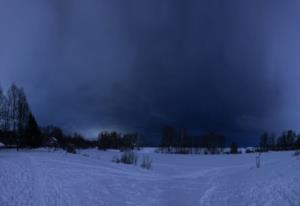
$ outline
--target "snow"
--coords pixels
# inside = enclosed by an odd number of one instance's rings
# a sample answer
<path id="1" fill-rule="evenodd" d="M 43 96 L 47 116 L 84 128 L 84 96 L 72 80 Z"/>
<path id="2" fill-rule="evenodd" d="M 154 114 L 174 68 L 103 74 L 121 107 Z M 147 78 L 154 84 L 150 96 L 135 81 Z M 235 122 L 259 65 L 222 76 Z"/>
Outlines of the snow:
<path id="1" fill-rule="evenodd" d="M 0 142 L 0 148 L 1 148 L 6 146 L 4 144 Z"/>
<path id="2" fill-rule="evenodd" d="M 81 150 L 79 154 L 67 154 L 63 151 L 51 152 L 41 149 L 18 152 L 6 149 L 0 150 L 0 206 L 7 206 L 100 206 L 104 205 L 114 206 L 127 205 L 150 206 L 194 206 L 198 205 L 205 206 L 229 205 L 234 206 L 253 205 L 300 206 L 300 160 L 292 156 L 292 152 L 272 152 L 262 154 L 261 168 L 257 169 L 255 165 L 255 154 L 227 155 L 190 155 L 160 154 L 154 153 L 154 149 L 149 148 L 138 152 L 141 161 L 143 155 L 149 155 L 153 160 L 153 167 L 150 171 L 137 166 L 118 164 L 111 162 L 113 156 L 120 155 L 118 151 Z"/>

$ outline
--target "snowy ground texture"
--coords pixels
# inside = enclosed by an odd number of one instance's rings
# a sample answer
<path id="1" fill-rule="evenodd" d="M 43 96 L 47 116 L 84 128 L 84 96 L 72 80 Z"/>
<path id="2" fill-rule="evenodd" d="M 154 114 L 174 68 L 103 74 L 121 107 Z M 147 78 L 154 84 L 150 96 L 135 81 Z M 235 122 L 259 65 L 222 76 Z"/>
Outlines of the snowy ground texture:
<path id="1" fill-rule="evenodd" d="M 292 156 L 292 152 L 275 152 L 262 154 L 262 164 L 260 169 L 255 168 L 255 154 L 229 155 L 190 155 L 156 154 L 150 149 L 139 151 L 140 160 L 145 153 L 153 158 L 153 168 L 149 171 L 136 166 L 111 163 L 112 157 L 120 153 L 116 151 L 103 152 L 95 150 L 83 150 L 77 155 L 67 154 L 62 151 L 54 152 L 48 152 L 44 150 L 36 150 L 17 152 L 13 150 L 0 150 L 0 206 L 7 206 L 118 206 L 123 205 L 146 206 L 206 206 L 210 205 L 217 206 L 253 205 L 280 206 L 300 206 L 300 160 Z"/>

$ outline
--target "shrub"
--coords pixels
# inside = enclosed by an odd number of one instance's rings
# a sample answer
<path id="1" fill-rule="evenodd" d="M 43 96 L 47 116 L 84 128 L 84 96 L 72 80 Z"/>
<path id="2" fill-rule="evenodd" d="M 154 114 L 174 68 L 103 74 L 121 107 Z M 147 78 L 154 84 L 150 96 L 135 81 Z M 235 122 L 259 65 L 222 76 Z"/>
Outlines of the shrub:
<path id="1" fill-rule="evenodd" d="M 125 151 L 122 155 L 120 159 L 120 162 L 126 164 L 132 164 L 137 165 L 138 157 L 133 151 Z"/>
<path id="2" fill-rule="evenodd" d="M 163 153 L 163 148 L 156 148 L 154 152 L 157 153 Z"/>
<path id="3" fill-rule="evenodd" d="M 145 155 L 144 157 L 143 155 L 143 159 L 142 162 L 141 167 L 148 170 L 152 168 L 152 164 L 153 160 L 151 159 L 150 158 L 150 157 Z"/>
<path id="4" fill-rule="evenodd" d="M 119 163 L 120 163 L 120 159 L 116 156 L 113 156 L 112 161 L 112 162 Z"/>
<path id="5" fill-rule="evenodd" d="M 76 154 L 77 153 L 74 145 L 73 144 L 69 144 L 68 146 L 67 144 L 66 151 L 68 153 Z"/>
<path id="6" fill-rule="evenodd" d="M 300 156 L 300 151 L 298 150 L 296 151 L 295 151 L 293 155 L 296 157 L 297 157 L 298 161 Z"/>
<path id="7" fill-rule="evenodd" d="M 300 151 L 296 150 L 298 151 L 295 151 L 293 155 L 296 156 L 300 156 Z"/>

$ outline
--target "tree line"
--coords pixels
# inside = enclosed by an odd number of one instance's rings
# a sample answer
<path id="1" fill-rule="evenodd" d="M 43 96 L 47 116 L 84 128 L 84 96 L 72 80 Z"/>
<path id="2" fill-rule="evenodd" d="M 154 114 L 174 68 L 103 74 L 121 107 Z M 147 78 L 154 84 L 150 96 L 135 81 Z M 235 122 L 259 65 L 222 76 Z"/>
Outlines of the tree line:
<path id="1" fill-rule="evenodd" d="M 97 140 L 88 139 L 83 136 L 79 133 L 67 134 L 61 128 L 54 126 L 47 126 L 42 128 L 41 129 L 42 133 L 43 145 L 45 146 L 51 146 L 51 144 L 49 145 L 49 139 L 50 141 L 54 137 L 56 142 L 55 144 L 57 145 L 52 145 L 66 150 L 67 148 L 72 147 L 79 149 L 82 149 L 93 148 L 97 147 Z"/>
<path id="2" fill-rule="evenodd" d="M 277 136 L 273 133 L 270 133 L 266 132 L 261 135 L 260 138 L 259 146 L 261 151 L 267 151 L 271 150 L 275 151 L 286 150 L 296 150 L 300 149 L 300 134 L 298 134 L 292 130 L 287 130 L 289 131 L 284 131 L 280 136 L 276 137 Z"/>
<path id="3" fill-rule="evenodd" d="M 139 147 L 139 135 L 136 133 L 128 133 L 124 134 L 116 132 L 117 131 L 113 131 L 111 132 L 101 132 L 98 136 L 98 149 L 103 150 L 112 149 L 127 150 L 131 150 Z"/>
<path id="4" fill-rule="evenodd" d="M 162 129 L 160 149 L 161 152 L 172 153 L 188 154 L 193 153 L 200 153 L 203 148 L 205 149 L 204 153 L 217 154 L 224 153 L 225 141 L 224 135 L 217 133 L 212 132 L 204 133 L 198 136 L 191 136 L 187 135 L 187 130 L 183 128 L 178 128 L 170 126 L 163 126 Z M 298 134 L 292 130 L 288 130 L 281 133 L 277 138 L 275 134 L 266 132 L 261 135 L 259 139 L 259 147 L 255 149 L 250 151 L 246 150 L 246 152 L 261 152 L 273 150 L 273 151 L 290 150 L 300 150 L 300 134 Z M 229 151 L 225 152 L 226 153 L 236 154 L 239 153 L 238 146 L 236 142 L 232 142 L 229 147 Z"/>
<path id="5" fill-rule="evenodd" d="M 51 146 L 64 149 L 71 145 L 77 148 L 83 148 L 96 147 L 98 143 L 96 140 L 88 140 L 81 135 L 77 133 L 71 134 L 65 134 L 61 128 L 53 126 L 41 127 L 40 128 L 32 112 L 30 107 L 25 93 L 23 88 L 19 87 L 13 83 L 5 93 L 0 87 L 0 141 L 6 145 L 12 147 L 17 147 L 17 149 L 24 148 L 35 148 L 47 146 Z"/>
<path id="6" fill-rule="evenodd" d="M 201 148 L 207 148 L 206 152 L 214 154 L 221 153 L 225 145 L 225 138 L 223 134 L 215 133 L 214 132 L 204 133 L 200 138 L 197 136 L 188 136 L 186 128 L 178 128 L 170 126 L 162 126 L 161 142 L 160 147 L 162 152 L 187 154 L 190 153 L 198 153 Z"/>
<path id="7" fill-rule="evenodd" d="M 0 141 L 6 145 L 16 146 L 18 148 L 35 148 L 45 146 L 50 146 L 49 141 L 55 139 L 55 144 L 52 146 L 64 149 L 71 145 L 77 148 L 82 148 L 97 147 L 104 150 L 109 149 L 118 149 L 122 150 L 133 149 L 139 146 L 140 136 L 136 133 L 132 133 L 124 134 L 116 132 L 103 132 L 99 134 L 97 140 L 88 140 L 78 133 L 70 134 L 65 134 L 61 128 L 53 126 L 39 127 L 28 102 L 24 89 L 14 84 L 13 83 L 5 93 L 0 87 Z M 223 152 L 225 144 L 225 137 L 221 134 L 212 132 L 203 134 L 200 136 L 188 136 L 186 128 L 178 128 L 170 126 L 162 126 L 160 149 L 164 152 L 181 153 L 197 153 L 199 148 L 206 148 L 208 152 L 214 154 Z M 260 136 L 259 147 L 259 151 L 278 150 L 289 150 L 300 149 L 300 135 L 292 130 L 285 131 L 278 137 L 274 134 L 265 132 Z M 231 153 L 237 153 L 238 147 L 236 143 L 231 143 Z"/>

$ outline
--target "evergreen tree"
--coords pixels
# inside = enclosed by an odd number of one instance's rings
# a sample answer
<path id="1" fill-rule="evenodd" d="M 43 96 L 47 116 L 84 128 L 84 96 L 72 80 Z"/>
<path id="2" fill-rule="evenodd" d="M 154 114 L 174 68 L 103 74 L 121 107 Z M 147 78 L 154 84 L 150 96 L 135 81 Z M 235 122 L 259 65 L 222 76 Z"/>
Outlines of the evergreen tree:
<path id="1" fill-rule="evenodd" d="M 169 126 L 164 126 L 162 130 L 161 147 L 169 148 L 168 149 L 169 151 L 170 147 L 176 146 L 176 136 L 177 138 L 176 132 L 176 128 Z"/>
<path id="2" fill-rule="evenodd" d="M 30 111 L 26 96 L 24 91 L 23 88 L 20 88 L 18 92 L 18 99 L 17 97 L 18 104 L 17 115 L 18 129 L 19 131 L 23 131 L 26 125 L 29 120 Z"/>
<path id="3" fill-rule="evenodd" d="M 288 131 L 287 132 L 286 139 L 286 143 L 287 149 L 293 149 L 295 141 L 296 141 L 297 136 L 295 132 L 291 130 L 290 130 Z"/>
<path id="4" fill-rule="evenodd" d="M 266 132 L 265 133 L 261 135 L 260 140 L 260 148 L 264 150 L 266 150 L 268 147 L 269 138 L 269 134 Z"/>
<path id="5" fill-rule="evenodd" d="M 19 88 L 17 94 L 17 142 L 19 145 L 20 147 L 20 142 L 22 145 L 26 142 L 25 137 L 25 130 L 26 126 L 29 122 L 30 111 L 26 96 L 24 90 L 21 88 Z"/>
<path id="6" fill-rule="evenodd" d="M 299 150 L 300 148 L 300 134 L 299 136 L 298 134 L 297 139 L 295 142 L 295 148 Z"/>
<path id="7" fill-rule="evenodd" d="M 205 133 L 202 137 L 202 146 L 208 149 L 210 153 L 215 154 L 221 152 L 218 150 L 224 148 L 225 141 L 225 137 L 221 134 L 218 134 L 216 133 L 211 132 L 209 133 Z"/>
<path id="8" fill-rule="evenodd" d="M 283 132 L 282 135 L 277 138 L 277 148 L 281 150 L 286 149 L 287 146 L 286 141 L 286 132 Z"/>
<path id="9" fill-rule="evenodd" d="M 238 152 L 238 148 L 237 144 L 233 142 L 231 145 L 230 149 L 230 153 L 233 154 L 237 154 Z"/>
<path id="10" fill-rule="evenodd" d="M 273 133 L 272 132 L 269 136 L 268 142 L 268 146 L 270 149 L 274 149 L 276 145 L 276 135 Z"/>
<path id="11" fill-rule="evenodd" d="M 28 122 L 25 131 L 25 141 L 26 145 L 31 147 L 33 148 L 40 147 L 42 144 L 42 139 L 40 130 L 38 125 L 35 119 L 35 118 L 31 112 L 29 115 L 29 117 Z"/>

